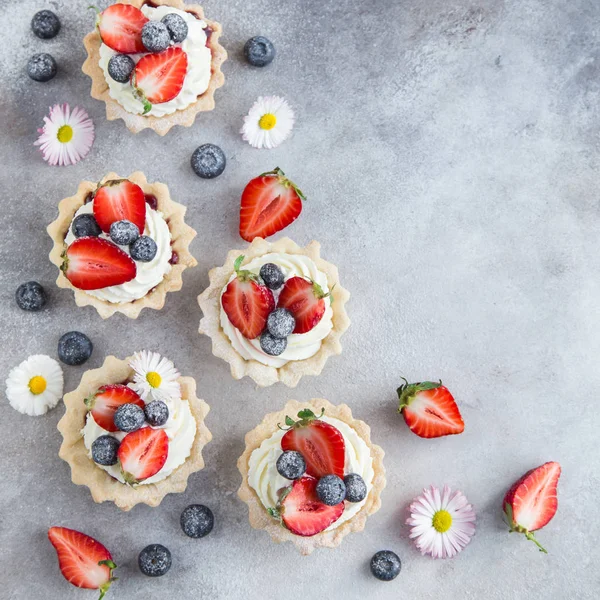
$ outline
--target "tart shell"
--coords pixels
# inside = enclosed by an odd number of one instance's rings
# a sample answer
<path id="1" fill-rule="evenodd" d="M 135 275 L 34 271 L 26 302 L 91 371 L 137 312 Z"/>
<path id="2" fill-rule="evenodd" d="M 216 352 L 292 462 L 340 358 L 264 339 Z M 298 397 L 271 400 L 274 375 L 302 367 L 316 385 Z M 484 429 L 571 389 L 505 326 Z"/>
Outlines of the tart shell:
<path id="1" fill-rule="evenodd" d="M 236 464 L 242 476 L 242 482 L 237 495 L 248 505 L 250 525 L 256 529 L 265 529 L 276 543 L 292 542 L 302 555 L 307 555 L 319 547 L 336 548 L 347 534 L 363 530 L 368 516 L 374 514 L 381 506 L 381 493 L 386 484 L 383 462 L 384 450 L 380 447 L 372 443 L 370 437 L 370 427 L 362 421 L 353 418 L 350 408 L 346 404 L 334 405 L 324 399 L 312 399 L 307 402 L 289 401 L 281 411 L 267 414 L 259 425 L 245 436 L 246 449 Z M 358 513 L 338 527 L 331 530 L 327 530 L 310 537 L 303 537 L 294 534 L 270 516 L 252 487 L 248 484 L 249 460 L 252 452 L 257 448 L 277 430 L 277 425 L 284 422 L 286 415 L 296 415 L 301 409 L 310 408 L 318 415 L 324 407 L 326 415 L 340 420 L 352 427 L 365 442 L 370 449 L 374 473 L 372 488 L 365 503 Z"/>
<path id="2" fill-rule="evenodd" d="M 220 67 L 227 58 L 227 52 L 219 43 L 219 39 L 222 33 L 222 28 L 219 23 L 205 19 L 202 6 L 192 4 L 188 5 L 181 0 L 152 0 L 152 5 L 167 5 L 195 15 L 199 20 L 204 20 L 212 31 L 208 44 L 212 54 L 211 63 L 211 76 L 207 90 L 198 97 L 197 101 L 184 109 L 162 117 L 146 116 L 130 113 L 110 96 L 109 88 L 102 70 L 99 65 L 100 56 L 99 51 L 102 41 L 97 29 L 86 35 L 83 41 L 87 53 L 87 57 L 82 67 L 82 71 L 92 79 L 91 96 L 96 99 L 105 102 L 107 120 L 122 119 L 129 130 L 135 134 L 146 128 L 154 130 L 157 134 L 164 136 L 173 126 L 178 125 L 188 127 L 193 124 L 197 114 L 200 112 L 213 110 L 215 106 L 214 91 L 223 85 L 225 79 Z M 148 2 L 144 0 L 120 0 L 120 3 L 127 4 L 140 8 Z"/>
<path id="3" fill-rule="evenodd" d="M 124 314 L 129 318 L 136 319 L 143 308 L 161 309 L 164 305 L 167 292 L 180 290 L 183 284 L 182 273 L 186 268 L 195 266 L 197 262 L 189 251 L 189 246 L 197 232 L 184 222 L 186 208 L 172 200 L 167 186 L 160 183 L 149 183 L 143 173 L 135 172 L 126 178 L 141 187 L 145 193 L 156 196 L 158 209 L 163 213 L 164 218 L 168 223 L 171 235 L 172 249 L 178 256 L 178 263 L 172 265 L 170 270 L 159 284 L 143 297 L 133 301 L 122 303 L 112 303 L 93 296 L 73 286 L 60 269 L 63 260 L 62 255 L 65 249 L 64 239 L 67 234 L 75 213 L 85 202 L 87 196 L 96 190 L 98 184 L 88 181 L 81 182 L 75 195 L 64 199 L 58 204 L 59 216 L 46 229 L 54 243 L 48 258 L 59 268 L 59 274 L 56 282 L 59 288 L 73 289 L 77 306 L 93 305 L 104 320 L 117 312 Z M 104 177 L 101 182 L 123 178 L 112 172 Z"/>
<path id="4" fill-rule="evenodd" d="M 330 356 L 340 354 L 342 350 L 340 339 L 350 324 L 345 305 L 350 296 L 349 292 L 340 285 L 337 267 L 320 257 L 320 243 L 313 241 L 303 248 L 288 238 L 283 238 L 275 242 L 268 242 L 261 238 L 256 238 L 246 249 L 229 251 L 225 264 L 221 267 L 213 268 L 209 273 L 209 287 L 197 298 L 204 315 L 200 322 L 199 332 L 211 337 L 213 354 L 229 363 L 232 376 L 237 380 L 249 375 L 260 387 L 269 386 L 279 381 L 290 387 L 295 387 L 303 375 L 319 375 Z M 313 356 L 303 360 L 291 361 L 278 368 L 265 365 L 255 360 L 246 360 L 235 350 L 220 324 L 221 293 L 234 271 L 234 262 L 242 253 L 245 257 L 244 264 L 269 252 L 273 252 L 305 255 L 312 259 L 320 270 L 326 274 L 332 298 L 333 328 L 323 340 L 319 351 Z"/>
<path id="5" fill-rule="evenodd" d="M 179 377 L 183 398 L 189 401 L 190 408 L 197 424 L 197 429 L 190 455 L 184 463 L 163 480 L 156 483 L 132 487 L 122 483 L 112 477 L 92 461 L 85 446 L 81 431 L 84 425 L 87 409 L 83 400 L 103 385 L 114 383 L 121 383 L 134 375 L 129 365 L 130 357 L 124 360 L 109 355 L 99 369 L 85 371 L 78 388 L 63 397 L 66 410 L 57 427 L 64 438 L 58 455 L 70 465 L 73 484 L 88 486 L 93 499 L 97 503 L 111 501 L 124 511 L 128 511 L 137 504 L 144 503 L 153 507 L 158 506 L 167 494 L 185 491 L 189 475 L 204 468 L 202 449 L 213 438 L 204 422 L 210 408 L 206 402 L 196 397 L 196 381 L 190 377 Z"/>

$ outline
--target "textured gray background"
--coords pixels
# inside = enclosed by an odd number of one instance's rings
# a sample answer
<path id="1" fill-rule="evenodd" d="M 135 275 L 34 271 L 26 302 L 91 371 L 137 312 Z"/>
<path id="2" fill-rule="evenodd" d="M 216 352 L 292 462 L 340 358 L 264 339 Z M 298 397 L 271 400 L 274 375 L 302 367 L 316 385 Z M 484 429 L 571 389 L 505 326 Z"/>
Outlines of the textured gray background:
<path id="1" fill-rule="evenodd" d="M 85 55 L 81 40 L 94 21 L 81 1 L 2 0 L 0 183 L 2 380 L 13 366 L 34 352 L 56 356 L 57 337 L 73 328 L 86 332 L 96 344 L 92 359 L 83 368 L 64 367 L 67 392 L 76 386 L 84 369 L 99 366 L 108 353 L 122 357 L 144 347 L 169 355 L 184 374 L 193 375 L 212 410 L 206 421 L 215 436 L 205 453 L 207 468 L 192 477 L 186 494 L 169 496 L 157 509 L 140 506 L 125 514 L 109 504 L 94 505 L 87 488 L 72 485 L 67 465 L 57 457 L 62 406 L 37 419 L 16 413 L 1 394 L 0 546 L 3 550 L 3 599 L 94 598 L 94 593 L 77 590 L 63 581 L 45 531 L 53 524 L 80 529 L 104 541 L 121 567 L 111 598 L 329 598 L 584 599 L 598 598 L 598 456 L 597 447 L 600 328 L 598 314 L 600 254 L 598 241 L 599 59 L 600 5 L 594 0 L 471 0 L 337 1 L 207 0 L 206 14 L 224 24 L 224 43 L 230 53 L 215 112 L 201 115 L 191 129 L 175 128 L 163 139 L 149 131 L 132 136 L 120 121 L 107 123 L 103 105 L 89 97 L 90 80 L 79 71 Z M 348 306 L 353 324 L 343 339 L 344 353 L 330 360 L 320 378 L 304 378 L 297 388 L 256 389 L 251 380 L 233 381 L 226 364 L 212 356 L 209 340 L 196 334 L 200 313 L 195 297 L 208 284 L 207 270 L 223 262 L 228 249 L 244 247 L 237 233 L 239 196 L 248 179 L 279 164 L 309 196 L 302 217 L 285 232 L 301 244 L 318 238 L 325 258 L 337 264 L 352 298 Z M 235 497 L 240 478 L 235 465 L 246 432 L 290 398 L 316 397 L 347 403 L 372 426 L 373 440 L 385 448 L 388 479 L 381 511 L 369 519 L 365 532 L 347 537 L 340 548 L 303 557 L 249 527 L 246 506 Z M 138 169 L 170 186 L 173 197 L 189 207 L 187 220 L 200 233 L 191 248 L 200 265 L 185 273 L 183 291 L 170 295 L 162 312 L 144 311 L 136 322 L 117 315 L 104 323 L 92 308 L 76 308 L 72 293 L 55 287 L 56 268 L 46 258 L 52 244 L 45 232 L 60 199 L 73 193 L 81 179 L 98 179 L 112 169 L 124 175 Z M 403 523 L 407 504 L 425 484 L 446 482 L 463 490 L 478 511 L 478 532 L 469 547 L 453 561 L 436 561 L 420 556 L 408 541 Z M 562 463 L 558 515 L 538 537 L 551 552 L 542 556 L 530 542 L 505 532 L 498 509 L 504 490 L 524 471 L 549 459 Z M 412 435 L 395 412 L 395 390 L 402 374 L 410 379 L 443 378 L 459 402 L 467 427 L 462 435 L 427 442 Z M 49 104 L 66 101 L 85 107 L 96 124 L 96 140 L 88 158 L 72 168 L 48 167 L 32 144 Z M 298 115 L 294 136 L 275 151 L 256 151 L 237 135 L 243 116 L 260 93 L 287 97 Z M 204 141 L 218 143 L 229 157 L 226 172 L 215 181 L 198 180 L 188 165 L 192 150 Z M 211 537 L 195 542 L 179 532 L 178 514 L 191 501 L 211 505 L 218 521 Z M 137 552 L 152 541 L 169 545 L 175 562 L 168 576 L 152 581 L 137 571 Z M 249 68 L 240 57 L 245 39 L 260 33 L 272 38 L 279 52 L 276 62 L 264 70 Z M 19 282 L 37 278 L 51 292 L 48 308 L 39 315 L 18 310 L 12 297 Z M 379 583 L 367 572 L 370 555 L 387 547 L 402 556 L 403 572 L 393 583 Z M 55 54 L 61 73 L 47 85 L 31 82 L 23 72 L 28 56 L 43 50 Z M 64 27 L 52 41 L 37 40 L 28 29 L 31 16 L 44 6 L 58 11 Z"/>

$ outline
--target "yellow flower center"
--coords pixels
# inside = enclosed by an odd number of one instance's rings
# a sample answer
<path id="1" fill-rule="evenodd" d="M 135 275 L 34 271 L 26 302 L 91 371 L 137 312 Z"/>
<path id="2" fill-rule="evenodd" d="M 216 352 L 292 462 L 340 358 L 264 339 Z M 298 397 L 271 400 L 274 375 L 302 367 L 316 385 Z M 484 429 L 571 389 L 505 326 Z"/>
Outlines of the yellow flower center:
<path id="1" fill-rule="evenodd" d="M 62 143 L 66 143 L 70 142 L 73 137 L 73 128 L 69 125 L 64 125 L 59 128 L 57 133 L 57 137 L 58 141 Z"/>
<path id="2" fill-rule="evenodd" d="M 271 113 L 266 113 L 260 118 L 259 123 L 259 127 L 264 130 L 270 130 L 274 128 L 276 124 L 277 120 L 275 115 Z"/>
<path id="3" fill-rule="evenodd" d="M 452 517 L 448 511 L 444 510 L 440 510 L 435 513 L 432 520 L 432 524 L 435 530 L 440 533 L 443 533 L 449 530 L 452 524 Z"/>
<path id="4" fill-rule="evenodd" d="M 46 380 L 41 376 L 35 376 L 29 380 L 28 386 L 32 394 L 38 395 L 44 392 L 47 386 Z"/>
<path id="5" fill-rule="evenodd" d="M 162 379 L 159 373 L 155 372 L 148 372 L 146 376 L 147 381 L 152 388 L 157 388 L 161 385 Z"/>

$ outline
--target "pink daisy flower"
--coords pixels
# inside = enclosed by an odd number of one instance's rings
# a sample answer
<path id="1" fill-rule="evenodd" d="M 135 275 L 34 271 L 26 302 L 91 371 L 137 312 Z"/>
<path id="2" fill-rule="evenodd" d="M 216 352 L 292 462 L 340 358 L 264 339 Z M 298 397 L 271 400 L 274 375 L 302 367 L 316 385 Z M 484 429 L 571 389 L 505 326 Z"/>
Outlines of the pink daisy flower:
<path id="1" fill-rule="evenodd" d="M 61 105 L 57 104 L 50 108 L 49 116 L 44 117 L 44 127 L 37 130 L 41 134 L 34 144 L 39 146 L 43 155 L 43 159 L 53 166 L 57 165 L 61 166 L 75 164 L 87 155 L 94 140 L 94 124 L 83 109 L 76 107 L 71 111 L 70 106 L 65 103 Z"/>
<path id="2" fill-rule="evenodd" d="M 442 494 L 434 485 L 429 488 L 423 490 L 423 494 L 415 498 L 409 508 L 410 516 L 405 523 L 411 526 L 410 537 L 423 555 L 428 554 L 435 558 L 452 558 L 462 550 L 469 542 L 475 531 L 475 511 L 464 495 L 459 491 L 452 492 L 448 486 L 444 486 Z"/>

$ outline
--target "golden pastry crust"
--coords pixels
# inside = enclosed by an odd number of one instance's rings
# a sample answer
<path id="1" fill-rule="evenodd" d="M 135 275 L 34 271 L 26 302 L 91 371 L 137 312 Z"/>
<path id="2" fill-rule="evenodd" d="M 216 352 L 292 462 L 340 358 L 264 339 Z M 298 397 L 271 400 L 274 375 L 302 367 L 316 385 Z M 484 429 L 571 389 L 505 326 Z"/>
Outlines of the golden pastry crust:
<path id="1" fill-rule="evenodd" d="M 184 109 L 163 117 L 147 116 L 130 113 L 110 96 L 109 88 L 102 70 L 99 65 L 99 51 L 102 40 L 97 29 L 85 36 L 84 43 L 87 53 L 87 57 L 82 67 L 82 71 L 92 79 L 91 97 L 105 102 L 107 119 L 111 120 L 122 119 L 129 130 L 135 134 L 148 127 L 163 137 L 173 126 L 178 125 L 188 127 L 192 125 L 198 113 L 213 110 L 215 106 L 214 94 L 216 89 L 223 85 L 225 79 L 220 67 L 227 58 L 227 52 L 219 43 L 219 39 L 222 33 L 222 28 L 220 24 L 205 18 L 202 7 L 194 4 L 188 5 L 182 0 L 153 0 L 153 5 L 167 5 L 194 14 L 199 20 L 204 20 L 212 31 L 208 44 L 212 54 L 211 63 L 211 76 L 208 88 L 194 103 Z M 139 8 L 146 4 L 146 0 L 120 0 L 120 3 L 133 5 Z"/>
<path id="2" fill-rule="evenodd" d="M 112 303 L 93 296 L 73 286 L 66 277 L 60 268 L 63 261 L 62 255 L 65 249 L 64 239 L 67 234 L 75 213 L 84 203 L 89 193 L 95 191 L 99 184 L 88 181 L 81 182 L 75 195 L 64 199 L 58 204 L 59 216 L 46 228 L 54 243 L 49 255 L 51 262 L 59 268 L 59 274 L 56 282 L 59 288 L 73 289 L 77 306 L 93 305 L 104 320 L 117 312 L 124 314 L 129 318 L 136 319 L 143 308 L 161 309 L 164 305 L 167 292 L 180 290 L 183 284 L 182 274 L 185 269 L 197 265 L 197 260 L 189 253 L 189 246 L 197 232 L 184 222 L 186 207 L 172 200 L 167 186 L 161 183 L 148 183 L 143 173 L 135 172 L 126 178 L 139 185 L 146 194 L 151 194 L 156 197 L 158 206 L 169 226 L 172 242 L 172 250 L 178 254 L 178 263 L 174 264 L 158 285 L 142 298 L 127 303 Z M 112 171 L 102 179 L 101 183 L 109 180 L 124 179 Z"/>
<path id="3" fill-rule="evenodd" d="M 362 421 L 353 418 L 350 408 L 346 404 L 334 405 L 324 399 L 312 399 L 307 402 L 289 401 L 281 411 L 267 414 L 259 425 L 245 436 L 246 449 L 236 463 L 242 476 L 242 482 L 237 494 L 249 506 L 249 522 L 254 529 L 265 529 L 276 543 L 291 541 L 303 555 L 307 555 L 317 548 L 322 547 L 334 548 L 338 546 L 347 534 L 363 530 L 368 516 L 374 514 L 381 506 L 381 493 L 386 484 L 383 462 L 384 450 L 380 447 L 372 443 L 370 437 L 370 427 Z M 284 422 L 286 415 L 295 416 L 301 409 L 310 408 L 318 415 L 324 407 L 326 416 L 338 419 L 352 427 L 365 442 L 370 449 L 374 473 L 372 488 L 365 503 L 358 513 L 338 527 L 309 537 L 295 535 L 269 515 L 253 488 L 248 484 L 249 460 L 252 452 L 257 448 L 277 430 L 277 425 Z"/>
<path id="4" fill-rule="evenodd" d="M 190 408 L 197 424 L 197 429 L 190 455 L 184 463 L 163 480 L 156 483 L 131 487 L 113 478 L 104 470 L 96 466 L 88 454 L 81 431 L 85 423 L 87 409 L 83 400 L 103 385 L 123 382 L 133 377 L 133 371 L 128 364 L 132 357 L 122 360 L 109 355 L 100 368 L 85 372 L 78 387 L 63 397 L 66 410 L 57 427 L 64 438 L 58 455 L 70 465 L 73 484 L 88 486 L 95 502 L 111 501 L 124 511 L 128 511 L 137 504 L 144 503 L 153 507 L 158 506 L 167 494 L 183 492 L 187 486 L 188 477 L 204 467 L 202 452 L 205 445 L 213 438 L 204 422 L 210 408 L 206 402 L 196 397 L 196 381 L 190 377 L 179 377 L 183 398 L 189 401 Z"/>
<path id="5" fill-rule="evenodd" d="M 199 332 L 208 335 L 212 340 L 212 350 L 214 355 L 221 358 L 230 364 L 232 375 L 236 380 L 248 375 L 261 387 L 269 386 L 279 381 L 290 387 L 295 387 L 303 375 L 319 375 L 330 356 L 340 354 L 342 350 L 340 339 L 350 324 L 345 305 L 351 294 L 340 285 L 337 267 L 320 257 L 320 243 L 313 241 L 303 248 L 288 238 L 283 238 L 275 242 L 268 242 L 261 238 L 256 238 L 246 249 L 229 251 L 225 264 L 221 267 L 213 268 L 209 273 L 209 287 L 197 298 L 204 315 L 200 322 Z M 245 257 L 244 264 L 269 252 L 274 252 L 305 255 L 312 259 L 320 271 L 326 274 L 332 297 L 333 327 L 331 331 L 323 341 L 319 350 L 315 355 L 304 360 L 290 361 L 280 368 L 265 365 L 255 360 L 245 360 L 233 347 L 230 340 L 221 328 L 220 319 L 221 304 L 220 299 L 222 291 L 234 271 L 234 262 L 242 253 Z"/>

